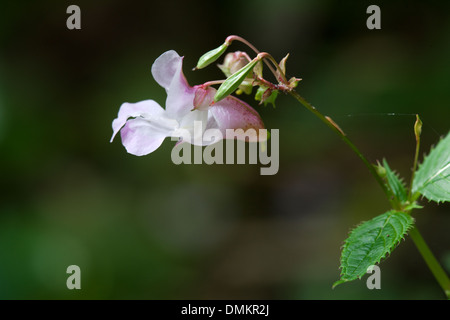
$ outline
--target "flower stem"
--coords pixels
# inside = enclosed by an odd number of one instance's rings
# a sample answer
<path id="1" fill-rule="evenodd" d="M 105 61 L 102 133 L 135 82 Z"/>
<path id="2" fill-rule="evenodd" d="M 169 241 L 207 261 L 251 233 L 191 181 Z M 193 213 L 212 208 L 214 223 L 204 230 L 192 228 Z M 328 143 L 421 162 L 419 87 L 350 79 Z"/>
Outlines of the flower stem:
<path id="1" fill-rule="evenodd" d="M 240 42 L 246 45 L 250 48 L 258 55 L 260 52 L 258 49 L 249 42 L 243 38 L 239 36 L 235 35 L 231 35 L 226 38 L 225 43 L 231 44 L 231 42 L 235 40 Z M 265 60 L 264 61 L 264 62 L 268 67 L 271 71 L 271 72 L 275 74 L 275 71 L 271 65 Z"/>
<path id="2" fill-rule="evenodd" d="M 379 184 L 382 189 L 390 201 L 390 194 L 384 182 L 381 177 L 377 173 L 375 168 L 359 150 L 351 141 L 334 121 L 332 121 L 330 117 L 325 116 L 321 113 L 301 96 L 295 91 L 291 91 L 290 94 L 298 101 L 310 111 L 330 128 L 341 137 L 341 138 L 364 163 Z"/>
<path id="3" fill-rule="evenodd" d="M 277 81 L 280 81 L 286 84 L 288 83 L 288 81 L 283 71 L 275 59 L 269 54 L 265 52 L 258 54 L 258 57 L 261 57 L 265 59 L 267 58 L 276 68 L 278 72 L 279 76 L 277 76 L 277 72 L 275 70 L 271 69 L 271 70 Z M 281 77 L 279 80 L 278 77 Z"/>
<path id="4" fill-rule="evenodd" d="M 214 85 L 221 84 L 225 82 L 225 80 L 212 80 L 214 81 L 209 81 L 204 83 L 203 85 L 202 83 L 202 87 L 208 87 Z"/>
<path id="5" fill-rule="evenodd" d="M 439 284 L 445 293 L 447 298 L 450 299 L 450 281 L 446 273 L 442 268 L 437 260 L 429 248 L 419 232 L 415 225 L 409 232 L 409 234 L 426 263 L 429 268 Z"/>

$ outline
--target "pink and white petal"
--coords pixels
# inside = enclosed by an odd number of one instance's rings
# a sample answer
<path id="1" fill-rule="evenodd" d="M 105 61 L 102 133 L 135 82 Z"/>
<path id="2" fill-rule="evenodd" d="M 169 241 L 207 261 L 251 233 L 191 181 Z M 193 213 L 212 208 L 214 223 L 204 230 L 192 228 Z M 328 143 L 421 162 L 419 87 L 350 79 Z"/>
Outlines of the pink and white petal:
<path id="1" fill-rule="evenodd" d="M 176 73 L 182 68 L 182 57 L 179 56 L 177 52 L 173 50 L 168 50 L 170 51 L 165 52 L 156 59 L 152 66 L 151 71 L 153 76 L 157 83 L 167 90 L 168 90 Z"/>
<path id="2" fill-rule="evenodd" d="M 138 156 L 146 155 L 154 151 L 163 143 L 164 139 L 170 135 L 170 132 L 156 128 L 143 118 L 129 119 L 121 131 L 122 144 L 124 145 L 128 153 Z"/>
<path id="3" fill-rule="evenodd" d="M 249 134 L 253 130 L 247 131 L 249 129 L 254 129 L 257 136 L 259 133 L 259 129 L 264 129 L 264 124 L 257 111 L 246 103 L 233 96 L 228 96 L 228 97 L 218 102 L 208 110 L 216 122 L 209 118 L 207 128 L 218 128 L 222 133 L 225 138 L 229 138 L 226 133 L 226 129 L 241 129 Z M 246 140 L 248 137 L 247 133 L 242 135 L 238 135 L 236 138 L 240 140 Z M 266 140 L 261 135 L 261 139 Z"/>
<path id="4" fill-rule="evenodd" d="M 112 126 L 113 130 L 113 134 L 110 142 L 112 142 L 115 136 L 119 131 L 125 124 L 129 118 L 141 117 L 148 118 L 159 118 L 164 116 L 165 110 L 156 102 L 152 100 L 146 100 L 141 102 L 133 103 L 123 103 L 120 108 L 118 113 L 118 117 L 113 121 Z"/>
<path id="5" fill-rule="evenodd" d="M 190 87 L 186 80 L 182 70 L 182 66 L 180 65 L 178 70 L 177 70 L 167 91 L 166 108 L 167 113 L 169 117 L 179 120 L 191 112 L 194 108 L 194 100 L 195 96 L 196 88 Z"/>
<path id="6" fill-rule="evenodd" d="M 152 66 L 152 74 L 156 81 L 164 88 L 165 88 L 168 96 L 166 102 L 166 108 L 169 117 L 176 119 L 180 119 L 194 108 L 193 103 L 195 95 L 195 88 L 190 87 L 183 73 L 182 68 L 183 57 L 181 57 L 173 49 L 164 53 L 159 57 L 157 58 Z"/>
<path id="7" fill-rule="evenodd" d="M 217 91 L 215 88 L 209 87 L 205 88 L 200 85 L 201 86 L 196 86 L 194 87 L 195 91 L 193 103 L 195 110 L 208 110 L 213 102 L 214 101 L 214 97 Z"/>

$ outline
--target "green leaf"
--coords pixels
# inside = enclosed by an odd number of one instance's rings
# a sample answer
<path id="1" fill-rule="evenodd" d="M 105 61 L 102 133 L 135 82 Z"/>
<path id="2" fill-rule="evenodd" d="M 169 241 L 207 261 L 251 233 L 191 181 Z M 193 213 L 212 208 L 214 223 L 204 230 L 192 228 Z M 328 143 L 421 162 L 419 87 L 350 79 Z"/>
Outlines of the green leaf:
<path id="1" fill-rule="evenodd" d="M 386 160 L 384 158 L 383 160 L 383 165 L 386 171 L 386 178 L 388 185 L 389 189 L 391 190 L 394 197 L 398 200 L 399 204 L 402 204 L 406 202 L 408 197 L 406 189 L 404 183 L 403 183 L 395 172 L 391 170 Z"/>
<path id="2" fill-rule="evenodd" d="M 228 43 L 223 44 L 217 48 L 210 51 L 201 56 L 198 62 L 196 67 L 193 69 L 200 69 L 204 68 L 214 62 L 225 52 L 229 45 Z"/>
<path id="3" fill-rule="evenodd" d="M 409 229 L 413 224 L 413 219 L 409 214 L 392 210 L 361 224 L 352 231 L 344 244 L 341 256 L 341 273 L 340 280 L 334 283 L 333 287 L 342 283 L 359 279 L 366 273 L 369 266 L 376 264 L 396 247 L 402 238 L 403 239 Z"/>
<path id="4" fill-rule="evenodd" d="M 214 98 L 214 102 L 217 102 L 229 95 L 238 88 L 241 83 L 246 79 L 247 75 L 251 72 L 254 67 L 260 60 L 256 58 L 250 62 L 242 68 L 237 71 L 225 80 L 218 89 Z"/>
<path id="5" fill-rule="evenodd" d="M 417 192 L 421 194 L 428 199 L 439 203 L 440 202 L 450 201 L 450 131 L 445 138 L 440 141 L 437 145 L 424 160 L 415 174 L 413 182 L 412 193 L 414 194 Z"/>

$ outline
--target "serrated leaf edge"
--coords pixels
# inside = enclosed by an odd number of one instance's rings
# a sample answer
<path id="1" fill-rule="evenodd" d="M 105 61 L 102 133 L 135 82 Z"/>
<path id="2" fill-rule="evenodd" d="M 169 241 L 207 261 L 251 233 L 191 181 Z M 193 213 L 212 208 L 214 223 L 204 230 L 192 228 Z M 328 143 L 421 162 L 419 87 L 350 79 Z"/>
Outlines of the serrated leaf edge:
<path id="1" fill-rule="evenodd" d="M 450 136 L 450 132 L 446 135 L 441 137 L 441 139 L 435 144 L 431 146 L 429 151 L 428 153 L 424 153 L 423 158 L 421 162 L 418 166 L 416 173 L 419 172 L 426 161 L 441 142 Z M 421 196 L 426 198 L 427 200 L 436 202 L 438 204 L 442 202 L 442 203 L 446 202 L 445 200 L 441 200 L 429 195 L 430 194 L 426 195 L 422 192 L 422 190 L 426 185 L 427 184 L 424 185 L 420 188 L 414 188 L 415 185 L 413 180 L 413 184 L 412 191 L 414 193 L 420 193 Z M 450 163 L 446 163 L 445 167 L 449 165 Z"/>
<path id="2" fill-rule="evenodd" d="M 381 263 L 381 260 L 385 259 L 388 254 L 390 255 L 393 250 L 399 245 L 402 240 L 404 240 L 409 231 L 413 226 L 416 220 L 408 213 L 396 210 L 392 210 L 382 214 L 382 215 L 391 212 L 392 214 L 397 213 L 403 213 L 409 215 L 412 221 L 403 233 L 399 240 L 390 247 L 385 254 L 381 256 L 375 264 Z M 363 221 L 353 228 L 348 232 L 348 236 L 341 248 L 343 252 L 343 250 L 347 243 L 347 241 L 351 235 L 357 228 L 366 223 L 376 218 L 376 217 L 369 220 Z M 357 280 L 355 279 L 345 279 L 341 278 L 332 284 L 332 290 L 337 286 L 343 283 L 352 281 Z M 341 272 L 340 277 L 344 275 L 342 264 L 343 264 L 342 258 L 342 251 L 341 256 L 340 265 Z M 362 279 L 362 276 L 357 276 L 357 279 Z"/>
<path id="3" fill-rule="evenodd" d="M 386 171 L 386 176 L 384 180 L 389 189 L 392 193 L 393 197 L 394 197 L 398 200 L 399 204 L 402 204 L 408 200 L 408 197 L 406 184 L 404 180 L 400 175 L 399 173 L 394 170 L 391 169 L 386 159 L 383 159 L 383 164 Z M 401 192 L 403 191 L 404 200 L 400 198 L 400 194 L 396 194 L 396 190 L 395 185 L 392 184 L 397 182 L 402 189 L 397 191 Z"/>

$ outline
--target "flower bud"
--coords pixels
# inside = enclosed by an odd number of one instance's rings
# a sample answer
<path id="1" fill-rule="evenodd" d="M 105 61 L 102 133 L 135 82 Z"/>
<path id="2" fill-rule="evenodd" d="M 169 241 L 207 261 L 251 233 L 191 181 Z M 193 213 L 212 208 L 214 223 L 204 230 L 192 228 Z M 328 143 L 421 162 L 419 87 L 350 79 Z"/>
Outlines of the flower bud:
<path id="1" fill-rule="evenodd" d="M 250 62 L 247 56 L 244 52 L 236 51 L 237 52 L 233 52 L 229 53 L 225 56 L 223 64 L 219 64 L 218 66 L 227 77 L 228 77 L 242 68 Z"/>
<path id="2" fill-rule="evenodd" d="M 289 80 L 288 85 L 291 89 L 292 89 L 296 88 L 298 85 L 299 81 L 303 80 L 301 78 L 297 78 L 293 77 Z"/>
<path id="3" fill-rule="evenodd" d="M 286 75 L 286 62 L 289 56 L 289 54 L 288 54 L 280 61 L 279 65 L 281 70 L 284 75 Z M 278 69 L 277 71 L 278 76 L 281 76 L 278 73 L 279 73 Z"/>
<path id="4" fill-rule="evenodd" d="M 416 139 L 416 141 L 418 141 L 420 140 L 420 136 L 422 131 L 422 122 L 418 115 L 416 115 L 416 121 L 414 126 L 414 130 Z"/>

